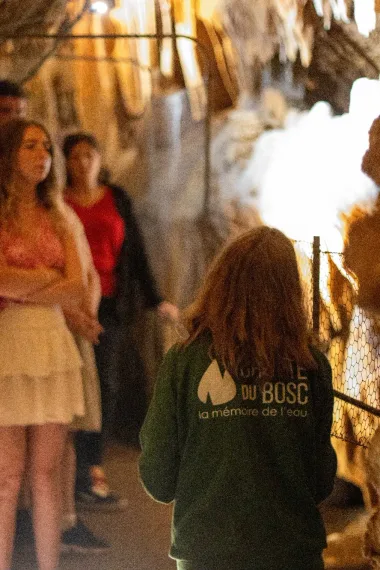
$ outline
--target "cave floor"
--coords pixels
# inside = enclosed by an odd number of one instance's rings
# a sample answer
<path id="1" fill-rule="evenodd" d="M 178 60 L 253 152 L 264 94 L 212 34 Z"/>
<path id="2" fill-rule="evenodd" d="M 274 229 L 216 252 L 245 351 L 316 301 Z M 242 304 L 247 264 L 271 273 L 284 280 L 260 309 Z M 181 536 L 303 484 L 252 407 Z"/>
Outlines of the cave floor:
<path id="1" fill-rule="evenodd" d="M 129 501 L 127 509 L 122 512 L 105 513 L 101 512 L 83 512 L 79 515 L 95 533 L 109 541 L 112 545 L 108 552 L 99 555 L 66 555 L 61 558 L 60 570 L 175 570 L 176 564 L 167 557 L 170 535 L 171 507 L 153 502 L 144 492 L 137 478 L 137 462 L 139 453 L 138 449 L 118 443 L 109 446 L 106 457 L 106 468 L 113 488 Z M 336 501 L 322 506 L 322 512 L 329 537 L 325 557 L 326 568 L 337 570 L 366 570 L 370 568 L 362 556 L 362 543 L 367 515 L 362 506 L 337 506 Z M 14 561 L 12 570 L 32 570 L 36 568 L 32 541 L 25 523 L 19 522 Z"/>

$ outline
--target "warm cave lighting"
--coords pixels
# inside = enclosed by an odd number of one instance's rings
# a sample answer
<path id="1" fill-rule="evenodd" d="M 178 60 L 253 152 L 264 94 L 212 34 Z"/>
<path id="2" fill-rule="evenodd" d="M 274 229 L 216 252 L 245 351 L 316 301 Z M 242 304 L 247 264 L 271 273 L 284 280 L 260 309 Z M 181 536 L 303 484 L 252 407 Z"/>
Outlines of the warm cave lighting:
<path id="1" fill-rule="evenodd" d="M 110 6 L 109 5 L 106 1 L 102 0 L 97 0 L 93 2 L 92 3 L 90 8 L 91 12 L 92 12 L 103 15 L 104 14 L 106 14 L 109 10 Z"/>

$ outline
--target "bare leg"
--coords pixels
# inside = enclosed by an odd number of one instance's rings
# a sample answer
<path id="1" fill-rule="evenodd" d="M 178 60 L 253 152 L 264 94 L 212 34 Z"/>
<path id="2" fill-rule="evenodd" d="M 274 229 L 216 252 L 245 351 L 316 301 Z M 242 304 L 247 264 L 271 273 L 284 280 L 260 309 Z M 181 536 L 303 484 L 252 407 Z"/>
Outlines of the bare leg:
<path id="1" fill-rule="evenodd" d="M 26 431 L 24 426 L 10 426 L 8 427 L 0 427 L 0 479 L 1 483 L 0 488 L 0 570 L 9 570 L 11 565 L 15 528 L 15 524 L 18 498 L 25 466 L 26 444 Z"/>
<path id="2" fill-rule="evenodd" d="M 60 547 L 61 521 L 61 498 L 60 475 L 65 443 L 69 426 L 61 424 L 47 424 L 40 426 L 29 426 L 29 441 L 30 479 L 33 513 L 33 523 L 35 536 L 37 557 L 40 570 L 55 570 L 58 566 Z"/>
<path id="3" fill-rule="evenodd" d="M 76 524 L 75 486 L 76 482 L 76 456 L 72 432 L 69 432 L 66 442 L 62 464 L 61 477 L 62 501 L 62 525 L 64 531 Z"/>

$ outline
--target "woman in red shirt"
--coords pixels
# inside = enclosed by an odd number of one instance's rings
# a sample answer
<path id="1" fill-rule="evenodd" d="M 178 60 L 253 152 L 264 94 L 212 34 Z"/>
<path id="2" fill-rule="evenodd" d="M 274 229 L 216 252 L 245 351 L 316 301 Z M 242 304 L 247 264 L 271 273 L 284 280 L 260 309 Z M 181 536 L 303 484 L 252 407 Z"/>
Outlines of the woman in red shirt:
<path id="1" fill-rule="evenodd" d="M 118 376 L 123 326 L 132 320 L 133 297 L 136 281 L 148 308 L 156 308 L 161 316 L 171 319 L 178 318 L 178 309 L 172 304 L 162 300 L 158 293 L 149 265 L 142 238 L 127 194 L 122 188 L 100 183 L 101 156 L 99 144 L 93 135 L 81 132 L 67 136 L 63 145 L 67 171 L 67 185 L 65 199 L 82 221 L 91 250 L 95 267 L 100 276 L 102 295 L 98 317 L 105 331 L 101 334 L 99 344 L 94 346 L 101 387 L 103 426 L 102 433 L 79 432 L 77 436 L 77 499 L 89 506 L 101 505 L 111 508 L 122 507 L 120 499 L 110 491 L 102 467 L 102 456 L 104 435 L 110 428 L 114 413 L 119 387 Z"/>

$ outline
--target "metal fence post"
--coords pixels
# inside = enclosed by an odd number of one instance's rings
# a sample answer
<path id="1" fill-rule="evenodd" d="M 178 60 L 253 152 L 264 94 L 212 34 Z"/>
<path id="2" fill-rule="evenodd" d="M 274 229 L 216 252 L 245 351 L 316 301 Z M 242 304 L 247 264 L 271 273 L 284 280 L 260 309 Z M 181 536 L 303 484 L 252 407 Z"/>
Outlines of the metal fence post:
<path id="1" fill-rule="evenodd" d="M 314 337 L 316 340 L 319 339 L 320 329 L 320 236 L 314 236 L 313 241 L 312 274 L 313 297 L 312 314 L 312 322 Z"/>

